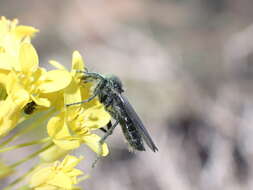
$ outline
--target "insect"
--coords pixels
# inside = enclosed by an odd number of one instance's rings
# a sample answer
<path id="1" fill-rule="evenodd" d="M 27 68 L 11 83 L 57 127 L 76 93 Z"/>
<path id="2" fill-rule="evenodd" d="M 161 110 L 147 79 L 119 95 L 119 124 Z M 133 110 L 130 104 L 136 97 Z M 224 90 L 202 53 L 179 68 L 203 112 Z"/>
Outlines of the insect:
<path id="1" fill-rule="evenodd" d="M 23 109 L 24 111 L 24 113 L 28 114 L 28 115 L 33 113 L 35 110 L 37 105 L 36 104 L 34 101 L 30 101 L 32 102 L 27 103 Z"/>
<path id="2" fill-rule="evenodd" d="M 135 150 L 141 151 L 145 151 L 144 142 L 147 144 L 150 149 L 154 152 L 158 151 L 158 149 L 154 143 L 147 130 L 144 126 L 141 120 L 127 99 L 123 94 L 124 90 L 123 91 L 122 83 L 119 78 L 113 75 L 104 76 L 100 74 L 86 71 L 77 71 L 84 73 L 83 81 L 88 81 L 95 80 L 96 84 L 95 89 L 94 87 L 93 95 L 89 98 L 81 102 L 72 103 L 67 105 L 68 106 L 79 104 L 91 101 L 97 96 L 99 100 L 104 105 L 107 112 L 114 118 L 115 122 L 112 126 L 111 121 L 108 124 L 108 129 L 105 135 L 101 138 L 100 143 L 102 145 L 108 136 L 111 135 L 116 126 L 120 123 L 125 138 L 130 146 Z"/>

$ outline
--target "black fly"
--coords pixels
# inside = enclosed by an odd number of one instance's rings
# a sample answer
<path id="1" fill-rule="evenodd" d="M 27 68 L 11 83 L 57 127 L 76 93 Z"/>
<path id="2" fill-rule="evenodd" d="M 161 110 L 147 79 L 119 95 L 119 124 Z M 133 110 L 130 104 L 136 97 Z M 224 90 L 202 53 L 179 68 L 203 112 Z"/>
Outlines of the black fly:
<path id="1" fill-rule="evenodd" d="M 113 75 L 107 76 L 103 76 L 97 73 L 78 71 L 79 72 L 84 73 L 85 76 L 83 78 L 84 81 L 89 81 L 94 80 L 97 82 L 92 96 L 86 100 L 79 102 L 66 105 L 68 106 L 88 102 L 98 96 L 99 101 L 104 104 L 106 110 L 116 121 L 112 126 L 110 121 L 109 125 L 108 130 L 106 134 L 101 138 L 100 143 L 102 145 L 107 137 L 112 134 L 115 127 L 120 124 L 124 135 L 127 141 L 131 147 L 135 150 L 141 151 L 145 151 L 143 139 L 150 149 L 155 152 L 159 150 L 158 149 L 151 138 L 148 132 L 144 126 L 141 120 L 125 96 L 123 96 L 123 92 L 122 84 L 119 78 Z"/>

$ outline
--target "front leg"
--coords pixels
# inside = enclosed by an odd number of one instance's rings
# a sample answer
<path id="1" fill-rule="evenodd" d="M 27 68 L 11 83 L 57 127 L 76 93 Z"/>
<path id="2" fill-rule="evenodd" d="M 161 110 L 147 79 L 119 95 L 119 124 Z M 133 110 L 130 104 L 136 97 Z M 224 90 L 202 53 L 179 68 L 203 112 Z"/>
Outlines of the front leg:
<path id="1" fill-rule="evenodd" d="M 89 98 L 80 102 L 70 103 L 71 104 L 66 104 L 67 108 L 69 106 L 81 104 L 89 102 L 95 98 L 98 94 L 97 92 L 96 94 L 95 94 Z"/>
<path id="2" fill-rule="evenodd" d="M 81 104 L 89 102 L 95 98 L 97 97 L 100 92 L 100 88 L 101 88 L 103 82 L 101 81 L 99 81 L 95 88 L 94 93 L 92 96 L 87 99 L 80 102 L 70 103 L 71 104 L 66 104 L 67 108 L 69 106 Z"/>

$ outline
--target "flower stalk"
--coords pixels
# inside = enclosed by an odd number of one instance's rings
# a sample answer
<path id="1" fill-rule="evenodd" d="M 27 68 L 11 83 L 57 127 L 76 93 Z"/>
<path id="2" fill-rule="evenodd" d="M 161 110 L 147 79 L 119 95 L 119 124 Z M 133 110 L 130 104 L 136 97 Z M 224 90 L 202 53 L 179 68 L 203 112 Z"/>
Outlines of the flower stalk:
<path id="1" fill-rule="evenodd" d="M 1 153 L 17 149 L 33 145 L 35 145 L 49 142 L 50 138 L 48 137 L 38 140 L 36 140 L 24 143 L 17 145 L 15 145 L 13 146 L 0 149 L 0 153 Z"/>
<path id="2" fill-rule="evenodd" d="M 10 165 L 11 168 L 14 168 L 24 163 L 37 156 L 41 153 L 45 151 L 52 146 L 54 145 L 52 143 L 48 145 L 35 152 L 20 160 L 15 163 Z"/>

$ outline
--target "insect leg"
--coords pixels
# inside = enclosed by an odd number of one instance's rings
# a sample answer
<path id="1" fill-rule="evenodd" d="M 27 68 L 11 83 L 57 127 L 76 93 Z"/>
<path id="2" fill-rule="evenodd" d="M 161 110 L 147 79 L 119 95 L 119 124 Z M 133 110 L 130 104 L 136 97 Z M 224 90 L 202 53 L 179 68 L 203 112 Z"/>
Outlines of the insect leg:
<path id="1" fill-rule="evenodd" d="M 112 126 L 112 122 L 110 121 L 107 125 L 107 130 L 109 130 Z"/>
<path id="2" fill-rule="evenodd" d="M 93 82 L 95 80 L 91 78 L 86 77 L 88 78 L 84 78 L 82 81 L 85 83 Z"/>
<path id="3" fill-rule="evenodd" d="M 102 127 L 103 128 L 98 128 L 105 133 L 108 131 L 106 129 Z"/>
<path id="4" fill-rule="evenodd" d="M 101 138 L 99 142 L 101 146 L 109 135 L 110 136 L 115 128 L 119 123 L 118 119 L 110 128 L 109 127 L 107 133 Z M 108 125 L 110 123 L 109 121 Z"/>
<path id="5" fill-rule="evenodd" d="M 108 127 L 107 133 L 100 139 L 99 144 L 99 153 L 96 159 L 92 164 L 92 168 L 94 168 L 97 162 L 100 160 L 102 156 L 101 157 L 102 153 L 102 146 L 108 136 L 110 136 L 115 128 L 119 123 L 118 119 L 109 129 Z M 110 125 L 111 121 L 110 122 L 106 125 Z"/>
<path id="6" fill-rule="evenodd" d="M 90 97 L 87 99 L 80 102 L 70 103 L 71 104 L 66 104 L 66 106 L 70 106 L 80 104 L 86 103 L 94 99 L 99 94 L 99 90 L 102 84 L 102 82 L 99 78 L 98 80 L 100 80 L 96 87 L 95 86 L 94 94 Z"/>
<path id="7" fill-rule="evenodd" d="M 105 80 L 104 79 L 105 77 L 98 73 L 90 72 L 89 73 L 87 69 L 85 69 L 85 71 L 80 70 L 76 70 L 76 72 L 81 73 L 83 73 L 87 75 L 85 76 L 91 77 L 95 79 Z"/>
<path id="8" fill-rule="evenodd" d="M 104 127 L 98 128 L 105 133 L 107 133 L 107 132 L 112 126 L 112 122 L 110 120 L 106 126 L 106 128 Z"/>
<path id="9" fill-rule="evenodd" d="M 94 99 L 97 95 L 97 93 L 95 94 L 89 98 L 80 102 L 70 103 L 71 104 L 66 104 L 66 106 L 70 106 L 80 104 L 86 103 Z"/>

